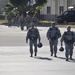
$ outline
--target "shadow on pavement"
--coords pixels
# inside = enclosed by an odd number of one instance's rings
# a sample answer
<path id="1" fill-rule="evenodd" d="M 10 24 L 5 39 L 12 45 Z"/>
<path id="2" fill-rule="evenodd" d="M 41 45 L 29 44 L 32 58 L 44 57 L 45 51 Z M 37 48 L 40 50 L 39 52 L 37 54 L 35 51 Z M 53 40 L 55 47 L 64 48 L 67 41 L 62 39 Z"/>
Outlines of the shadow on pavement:
<path id="1" fill-rule="evenodd" d="M 65 59 L 65 57 L 55 57 L 61 59 Z"/>
<path id="2" fill-rule="evenodd" d="M 53 59 L 45 57 L 35 57 L 35 59 L 47 60 L 49 60 L 49 61 Z"/>
<path id="3" fill-rule="evenodd" d="M 75 59 L 71 60 L 69 61 L 75 63 Z"/>
<path id="4" fill-rule="evenodd" d="M 66 60 L 66 58 L 64 57 L 56 57 L 60 59 Z M 75 63 L 75 59 L 71 60 L 70 61 L 70 58 L 68 62 L 72 62 Z"/>

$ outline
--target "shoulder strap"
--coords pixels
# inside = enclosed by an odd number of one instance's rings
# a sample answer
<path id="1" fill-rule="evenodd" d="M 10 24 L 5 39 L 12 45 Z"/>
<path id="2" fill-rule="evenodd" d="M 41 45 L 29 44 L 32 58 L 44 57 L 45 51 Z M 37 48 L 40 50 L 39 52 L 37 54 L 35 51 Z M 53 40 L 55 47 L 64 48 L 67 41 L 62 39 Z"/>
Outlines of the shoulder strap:
<path id="1" fill-rule="evenodd" d="M 64 34 L 66 35 L 67 33 L 65 30 Z"/>

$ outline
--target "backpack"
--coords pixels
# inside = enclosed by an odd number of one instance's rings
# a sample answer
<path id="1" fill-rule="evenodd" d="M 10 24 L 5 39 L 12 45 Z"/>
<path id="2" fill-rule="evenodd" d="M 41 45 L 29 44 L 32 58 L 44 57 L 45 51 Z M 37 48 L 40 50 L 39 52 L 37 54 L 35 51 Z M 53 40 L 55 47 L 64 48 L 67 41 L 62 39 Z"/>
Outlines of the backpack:
<path id="1" fill-rule="evenodd" d="M 29 33 L 29 39 L 32 40 L 37 40 L 38 36 L 38 32 L 36 28 L 35 31 L 31 31 L 33 30 L 31 28 L 29 31 L 30 35 Z"/>
<path id="2" fill-rule="evenodd" d="M 71 32 L 71 36 L 70 34 L 69 36 L 67 32 L 64 32 L 64 42 L 68 44 L 73 44 L 74 42 L 74 36 L 73 32 Z"/>
<path id="3" fill-rule="evenodd" d="M 49 33 L 49 37 L 54 40 L 60 38 L 61 36 L 62 35 L 58 32 L 59 30 L 57 26 L 55 29 L 55 31 L 56 31 L 54 36 L 52 38 L 51 33 Z M 48 29 L 51 31 L 52 31 L 52 28 Z"/>

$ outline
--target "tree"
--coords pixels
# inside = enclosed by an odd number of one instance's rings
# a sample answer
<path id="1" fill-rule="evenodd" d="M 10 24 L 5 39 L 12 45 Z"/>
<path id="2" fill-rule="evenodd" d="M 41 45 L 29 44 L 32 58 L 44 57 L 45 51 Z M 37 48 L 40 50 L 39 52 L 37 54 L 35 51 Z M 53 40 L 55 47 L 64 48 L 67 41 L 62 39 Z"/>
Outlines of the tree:
<path id="1" fill-rule="evenodd" d="M 30 12 L 32 12 L 36 13 L 41 10 L 45 3 L 46 5 L 47 1 L 48 0 L 35 0 L 35 4 L 32 6 L 30 6 Z"/>
<path id="2" fill-rule="evenodd" d="M 11 4 L 7 4 L 5 7 L 5 11 L 12 12 L 10 11 L 15 10 L 21 14 L 25 14 L 26 12 L 27 11 L 36 13 L 37 12 L 40 10 L 41 10 L 42 6 L 46 3 L 47 3 L 47 0 L 35 0 L 35 4 L 31 5 L 27 3 L 31 0 L 9 0 Z"/>
<path id="3" fill-rule="evenodd" d="M 36 1 L 36 5 L 39 6 L 41 6 L 45 4 L 46 2 L 47 4 L 47 0 L 34 0 Z"/>
<path id="4" fill-rule="evenodd" d="M 31 1 L 29 0 L 9 0 L 12 5 L 16 7 L 23 6 L 27 5 L 28 1 Z"/>

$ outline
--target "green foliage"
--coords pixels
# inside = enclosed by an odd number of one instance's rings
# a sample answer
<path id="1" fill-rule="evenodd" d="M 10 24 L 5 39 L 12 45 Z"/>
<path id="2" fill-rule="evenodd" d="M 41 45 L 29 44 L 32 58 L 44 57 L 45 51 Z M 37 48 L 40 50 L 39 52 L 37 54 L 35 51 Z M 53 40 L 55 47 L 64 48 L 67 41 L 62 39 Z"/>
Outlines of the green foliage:
<path id="1" fill-rule="evenodd" d="M 12 7 L 8 5 L 9 6 L 6 6 L 5 10 L 9 12 L 16 8 L 17 8 L 17 11 L 21 14 L 26 13 L 26 11 L 33 12 L 35 13 L 42 9 L 42 6 L 47 3 L 47 0 L 35 0 L 36 2 L 33 6 L 29 5 L 28 6 L 28 2 L 31 0 L 9 0 L 12 5 Z"/>
<path id="2" fill-rule="evenodd" d="M 14 8 L 12 5 L 8 4 L 6 6 L 5 4 L 4 10 L 6 15 L 8 15 L 8 13 L 10 13 Z"/>
<path id="3" fill-rule="evenodd" d="M 47 0 L 35 0 L 37 5 L 40 6 L 45 5 L 43 4 L 47 3 Z"/>
<path id="4" fill-rule="evenodd" d="M 27 2 L 30 0 L 9 0 L 12 5 L 16 7 L 20 6 L 27 5 Z"/>
<path id="5" fill-rule="evenodd" d="M 14 7 L 8 4 L 6 6 L 5 4 L 5 9 L 6 11 L 10 11 L 14 9 Z"/>

